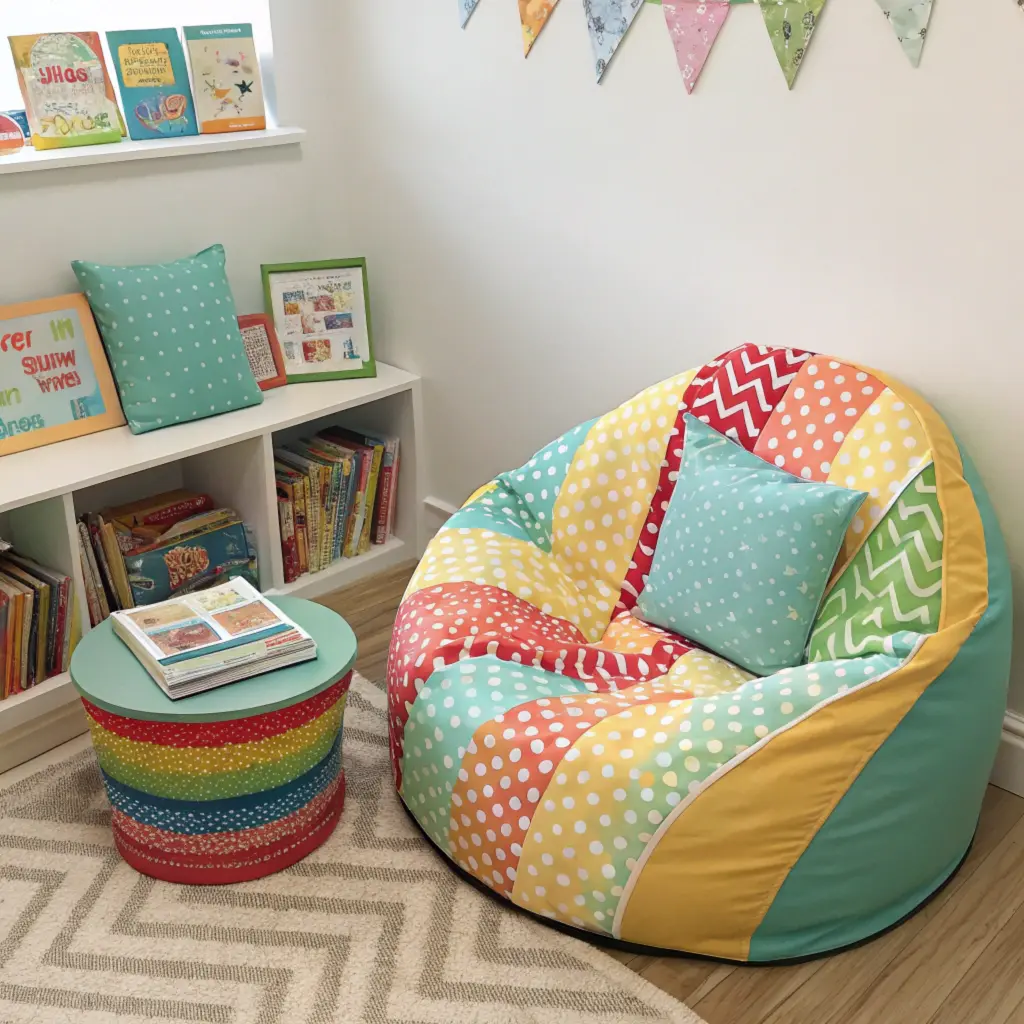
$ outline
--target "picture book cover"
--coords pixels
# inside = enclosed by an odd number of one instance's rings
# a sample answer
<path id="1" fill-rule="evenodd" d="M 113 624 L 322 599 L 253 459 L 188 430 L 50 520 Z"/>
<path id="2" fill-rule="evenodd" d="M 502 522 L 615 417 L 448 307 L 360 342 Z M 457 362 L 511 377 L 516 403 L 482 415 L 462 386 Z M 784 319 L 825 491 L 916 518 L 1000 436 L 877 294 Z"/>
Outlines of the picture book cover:
<path id="1" fill-rule="evenodd" d="M 119 86 L 129 133 L 132 139 L 141 140 L 198 135 L 198 124 L 190 88 L 184 52 L 176 30 L 172 28 L 142 30 L 110 31 L 106 35 Z"/>
<path id="2" fill-rule="evenodd" d="M 78 294 L 0 307 L 0 456 L 122 425 L 124 421 L 108 363 L 85 296 Z"/>
<path id="3" fill-rule="evenodd" d="M 9 39 L 30 126 L 33 144 L 38 150 L 122 141 L 121 121 L 110 77 L 106 67 L 99 35 L 94 32 L 60 32 L 37 35 L 13 36 Z"/>
<path id="4" fill-rule="evenodd" d="M 185 27 L 184 32 L 189 55 L 196 106 L 201 132 L 205 134 L 249 130 L 261 130 L 267 128 L 261 77 L 251 24 L 227 24 Z"/>

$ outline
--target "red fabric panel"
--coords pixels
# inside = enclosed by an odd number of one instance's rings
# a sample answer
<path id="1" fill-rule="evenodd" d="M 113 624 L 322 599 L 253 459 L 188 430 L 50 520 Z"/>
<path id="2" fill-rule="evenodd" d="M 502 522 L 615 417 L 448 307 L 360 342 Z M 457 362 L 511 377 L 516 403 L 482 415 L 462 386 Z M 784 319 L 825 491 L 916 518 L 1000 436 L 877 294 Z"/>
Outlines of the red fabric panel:
<path id="1" fill-rule="evenodd" d="M 402 753 L 402 738 L 410 707 L 423 684 L 433 672 L 461 659 L 491 655 L 507 661 L 520 663 L 583 681 L 591 691 L 608 691 L 665 674 L 675 660 L 691 648 L 683 641 L 668 640 L 656 646 L 650 655 L 609 651 L 588 645 L 580 630 L 566 621 L 545 614 L 527 602 L 500 588 L 468 582 L 442 584 L 417 592 L 402 604 L 395 624 L 388 665 L 389 724 L 393 764 L 399 765 Z"/>

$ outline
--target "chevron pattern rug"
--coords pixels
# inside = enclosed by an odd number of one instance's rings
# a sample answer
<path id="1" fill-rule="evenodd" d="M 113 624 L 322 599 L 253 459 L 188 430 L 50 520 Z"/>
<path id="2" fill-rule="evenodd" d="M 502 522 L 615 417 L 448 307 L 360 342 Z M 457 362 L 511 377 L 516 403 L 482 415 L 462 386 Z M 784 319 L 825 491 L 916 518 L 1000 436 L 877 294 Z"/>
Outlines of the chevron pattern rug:
<path id="1" fill-rule="evenodd" d="M 386 702 L 382 687 L 356 676 L 346 711 L 344 748 L 348 799 L 339 829 L 326 845 L 288 871 L 253 883 L 224 887 L 180 887 L 142 877 L 120 860 L 111 842 L 109 809 L 87 736 L 0 777 L 0 1023 L 7 1024 L 178 1024 L 528 1024 L 703 1024 L 695 1014 L 598 949 L 545 927 L 480 894 L 450 872 L 406 818 L 393 791 L 387 753 Z"/>

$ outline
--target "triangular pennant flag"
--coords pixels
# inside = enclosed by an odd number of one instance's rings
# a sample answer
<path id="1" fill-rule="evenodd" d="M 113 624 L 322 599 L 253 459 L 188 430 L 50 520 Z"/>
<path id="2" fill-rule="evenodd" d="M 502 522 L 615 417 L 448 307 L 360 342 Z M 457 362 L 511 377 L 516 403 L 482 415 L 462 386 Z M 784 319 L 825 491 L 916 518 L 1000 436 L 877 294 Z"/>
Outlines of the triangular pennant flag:
<path id="1" fill-rule="evenodd" d="M 730 6 L 728 0 L 662 0 L 666 23 L 671 36 L 686 89 L 692 93 L 713 45 L 729 14 Z"/>
<path id="2" fill-rule="evenodd" d="M 478 4 L 479 0 L 458 0 L 459 6 L 460 21 L 461 27 L 465 28 L 470 17 Z"/>
<path id="3" fill-rule="evenodd" d="M 826 0 L 757 0 L 779 62 L 790 88 L 793 86 Z"/>
<path id="4" fill-rule="evenodd" d="M 527 57 L 547 22 L 558 0 L 519 0 L 519 10 L 522 27 L 524 44 L 524 52 Z"/>
<path id="5" fill-rule="evenodd" d="M 933 6 L 933 0 L 877 0 L 910 61 L 915 67 L 919 66 Z"/>
<path id="6" fill-rule="evenodd" d="M 595 61 L 597 80 L 601 81 L 613 56 L 641 7 L 644 0 L 583 0 Z"/>

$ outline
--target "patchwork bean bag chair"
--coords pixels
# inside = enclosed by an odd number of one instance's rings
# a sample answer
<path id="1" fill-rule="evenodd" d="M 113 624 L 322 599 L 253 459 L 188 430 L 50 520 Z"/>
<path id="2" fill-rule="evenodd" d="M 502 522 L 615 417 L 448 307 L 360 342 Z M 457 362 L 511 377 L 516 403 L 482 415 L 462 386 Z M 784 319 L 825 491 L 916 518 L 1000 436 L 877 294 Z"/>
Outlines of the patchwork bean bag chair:
<path id="1" fill-rule="evenodd" d="M 625 943 L 746 962 L 772 962 L 824 954 L 862 941 L 902 921 L 948 881 L 969 850 L 1000 735 L 1009 670 L 1011 603 L 1007 558 L 995 516 L 972 464 L 936 412 L 913 392 L 882 374 L 809 352 L 746 346 L 654 386 L 597 420 L 582 424 L 477 492 L 432 540 L 409 585 L 397 618 L 388 667 L 391 751 L 400 798 L 427 836 L 461 871 L 523 909 L 566 926 Z"/>

